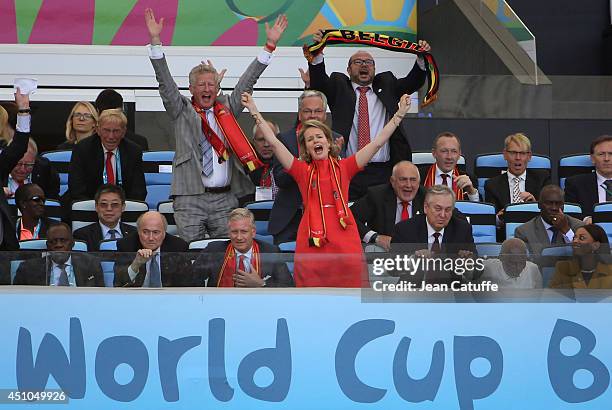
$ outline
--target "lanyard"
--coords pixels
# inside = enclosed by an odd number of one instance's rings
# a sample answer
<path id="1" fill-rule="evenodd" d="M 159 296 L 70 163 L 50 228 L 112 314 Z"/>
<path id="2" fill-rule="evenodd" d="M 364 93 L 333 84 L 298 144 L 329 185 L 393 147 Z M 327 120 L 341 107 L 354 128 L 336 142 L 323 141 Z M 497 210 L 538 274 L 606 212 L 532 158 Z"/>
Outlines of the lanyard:
<path id="1" fill-rule="evenodd" d="M 115 154 L 114 155 L 115 163 L 116 181 L 116 185 L 122 185 L 121 164 L 120 156 L 120 152 L 118 148 Z M 105 164 L 103 167 L 103 183 L 106 184 L 108 183 L 108 178 Z M 104 152 L 104 156 L 106 156 L 106 152 Z"/>
<path id="2" fill-rule="evenodd" d="M 41 220 L 39 220 L 34 230 L 32 239 L 39 239 L 39 237 L 41 226 Z M 18 218 L 16 226 L 16 230 L 19 237 L 20 237 L 21 228 L 23 228 L 22 222 L 22 218 Z"/>

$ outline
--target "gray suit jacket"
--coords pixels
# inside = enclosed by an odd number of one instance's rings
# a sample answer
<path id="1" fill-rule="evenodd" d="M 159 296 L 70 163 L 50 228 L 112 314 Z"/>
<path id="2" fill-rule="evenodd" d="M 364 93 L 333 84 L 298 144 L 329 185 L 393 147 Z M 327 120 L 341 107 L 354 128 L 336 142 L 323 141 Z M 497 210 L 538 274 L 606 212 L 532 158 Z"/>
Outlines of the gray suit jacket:
<path id="1" fill-rule="evenodd" d="M 536 258 L 540 256 L 542 249 L 547 247 L 552 246 L 540 215 L 538 215 L 515 229 L 515 236 L 525 242 L 531 254 L 533 254 Z M 584 225 L 584 221 L 568 216 L 571 230 L 575 232 L 579 227 Z"/>
<path id="2" fill-rule="evenodd" d="M 192 107 L 190 99 L 180 94 L 179 90 L 169 71 L 165 57 L 151 60 L 159 86 L 159 92 L 166 110 L 174 124 L 174 131 L 176 143 L 175 154 L 173 162 L 173 176 L 171 190 L 171 196 L 201 194 L 205 192 L 201 179 L 202 167 L 199 145 L 202 137 L 201 120 L 199 116 Z M 242 75 L 230 96 L 224 95 L 216 97 L 220 102 L 230 108 L 234 116 L 238 117 L 243 109 L 240 101 L 242 92 L 252 92 L 254 84 L 267 66 L 254 59 Z M 248 177 L 239 161 L 232 155 L 231 160 L 233 166 L 231 184 L 233 194 L 240 197 L 254 192 L 254 186 Z"/>

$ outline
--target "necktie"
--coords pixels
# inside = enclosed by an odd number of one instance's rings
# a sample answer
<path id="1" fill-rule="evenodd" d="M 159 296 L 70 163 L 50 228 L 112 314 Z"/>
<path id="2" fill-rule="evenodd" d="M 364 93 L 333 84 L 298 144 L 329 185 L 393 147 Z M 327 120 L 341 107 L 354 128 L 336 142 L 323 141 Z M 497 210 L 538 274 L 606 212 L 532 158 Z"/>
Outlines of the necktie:
<path id="1" fill-rule="evenodd" d="M 559 244 L 563 244 L 566 242 L 565 241 L 562 234 L 561 236 L 560 233 L 558 229 L 554 227 L 550 227 L 549 230 L 553 233 L 551 239 L 551 245 Z"/>
<path id="2" fill-rule="evenodd" d="M 611 180 L 607 180 L 604 182 L 606 194 L 606 198 L 605 196 L 606 201 L 612 201 L 612 178 Z"/>
<path id="3" fill-rule="evenodd" d="M 241 271 L 245 272 L 245 257 L 244 255 L 240 255 L 238 261 L 238 265 L 237 270 L 241 270 Z M 236 287 L 236 284 L 234 280 L 234 287 Z"/>
<path id="4" fill-rule="evenodd" d="M 440 232 L 434 232 L 433 234 L 434 238 L 434 242 L 432 244 L 431 249 L 430 249 L 433 254 L 438 254 L 441 250 L 441 245 L 439 239 L 440 235 L 441 236 Z"/>
<path id="5" fill-rule="evenodd" d="M 110 234 L 110 239 L 113 240 L 117 238 L 117 231 L 118 230 L 112 229 L 108 231 L 109 236 Z"/>
<path id="6" fill-rule="evenodd" d="M 409 217 L 408 206 L 409 208 L 410 204 L 409 202 L 402 201 L 401 203 L 402 207 L 401 216 L 401 221 L 405 221 L 405 220 L 409 219 L 410 215 Z"/>
<path id="7" fill-rule="evenodd" d="M 273 173 L 271 173 L 272 187 L 272 199 L 276 199 L 279 189 L 277 185 L 276 184 Z"/>
<path id="8" fill-rule="evenodd" d="M 369 121 L 368 102 L 366 94 L 369 89 L 370 88 L 361 86 L 356 88 L 360 93 L 359 97 L 358 110 L 358 151 L 364 147 L 370 142 L 370 130 Z"/>
<path id="9" fill-rule="evenodd" d="M 512 181 L 513 181 L 512 194 L 512 203 L 519 203 L 523 202 L 520 196 L 521 192 L 520 187 L 520 178 L 518 177 L 514 177 Z"/>
<path id="10" fill-rule="evenodd" d="M 260 186 L 263 187 L 272 187 L 272 171 L 269 163 L 265 163 L 263 167 L 262 168 L 262 174 L 260 180 Z"/>
<path id="11" fill-rule="evenodd" d="M 69 284 L 66 269 L 66 265 L 64 264 L 59 264 L 58 266 L 60 269 L 60 274 L 58 282 L 58 286 L 69 286 Z"/>
<path id="12" fill-rule="evenodd" d="M 212 174 L 213 170 L 213 161 L 212 146 L 207 138 L 204 134 L 200 145 L 202 160 L 203 169 L 203 173 L 207 178 Z M 208 113 L 211 111 L 207 109 L 205 118 L 208 123 Z"/>
<path id="13" fill-rule="evenodd" d="M 113 153 L 112 151 L 108 151 L 107 153 L 105 166 L 106 168 L 107 179 L 107 183 L 111 184 L 115 184 L 115 177 L 112 164 L 113 157 Z"/>
<path id="14" fill-rule="evenodd" d="M 161 274 L 159 265 L 157 261 L 157 255 L 153 254 L 155 255 L 152 257 L 149 269 L 149 287 L 154 288 L 161 288 Z"/>
<path id="15" fill-rule="evenodd" d="M 448 186 L 448 174 L 443 173 L 440 175 L 442 179 L 442 184 L 446 186 Z"/>

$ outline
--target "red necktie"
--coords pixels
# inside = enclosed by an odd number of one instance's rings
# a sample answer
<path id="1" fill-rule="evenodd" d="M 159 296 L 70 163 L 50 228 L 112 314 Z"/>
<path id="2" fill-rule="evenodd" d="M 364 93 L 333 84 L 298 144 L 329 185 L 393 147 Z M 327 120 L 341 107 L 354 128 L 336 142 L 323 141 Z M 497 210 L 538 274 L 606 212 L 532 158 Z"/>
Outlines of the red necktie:
<path id="1" fill-rule="evenodd" d="M 244 273 L 245 269 L 245 266 L 244 261 L 245 257 L 244 255 L 240 255 L 239 258 L 238 266 L 237 270 L 243 271 Z M 236 283 L 234 280 L 234 287 L 236 287 Z"/>
<path id="2" fill-rule="evenodd" d="M 108 150 L 107 154 L 105 168 L 106 166 L 107 179 L 107 183 L 111 184 L 115 184 L 115 178 L 112 163 L 113 152 Z"/>
<path id="3" fill-rule="evenodd" d="M 411 205 L 409 204 L 411 203 L 402 201 L 401 203 L 402 205 L 401 217 L 401 221 L 405 221 L 405 220 L 409 219 L 410 215 L 409 217 L 408 207 Z"/>
<path id="4" fill-rule="evenodd" d="M 446 186 L 448 186 L 448 180 L 447 182 L 448 175 L 444 173 L 443 173 L 440 175 L 442 179 L 442 184 Z"/>
<path id="5" fill-rule="evenodd" d="M 356 88 L 360 93 L 359 97 L 358 114 L 358 150 L 359 150 L 366 146 L 370 141 L 369 113 L 368 110 L 368 102 L 366 94 L 369 89 L 370 88 L 361 86 Z"/>
<path id="6" fill-rule="evenodd" d="M 431 249 L 430 249 L 433 254 L 436 254 L 440 252 L 441 250 L 441 245 L 439 241 L 439 238 L 441 234 L 438 232 L 434 232 L 433 234 L 434 238 L 434 242 L 432 244 Z"/>
<path id="7" fill-rule="evenodd" d="M 272 187 L 272 172 L 271 174 L 270 164 L 267 163 L 266 162 L 262 168 L 262 175 L 260 181 L 260 186 L 265 187 Z"/>

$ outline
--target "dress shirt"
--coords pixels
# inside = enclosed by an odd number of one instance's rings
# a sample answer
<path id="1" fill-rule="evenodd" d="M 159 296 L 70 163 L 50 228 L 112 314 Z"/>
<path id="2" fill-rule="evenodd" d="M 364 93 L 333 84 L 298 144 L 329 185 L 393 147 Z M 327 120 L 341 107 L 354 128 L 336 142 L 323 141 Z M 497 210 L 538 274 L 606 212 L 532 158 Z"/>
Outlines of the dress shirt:
<path id="1" fill-rule="evenodd" d="M 213 149 L 211 143 L 212 155 L 212 164 L 213 170 L 212 174 L 208 177 L 202 174 L 202 181 L 205 187 L 224 187 L 230 184 L 232 168 L 230 159 L 219 164 L 217 152 Z M 211 128 L 223 142 L 227 146 L 224 134 L 223 133 L 218 125 L 212 109 L 206 110 L 206 117 Z M 204 169 L 204 164 L 201 165 Z"/>
<path id="2" fill-rule="evenodd" d="M 58 264 L 52 260 L 51 275 L 50 273 L 49 286 L 58 286 L 59 278 L 60 278 L 61 270 Z M 76 280 L 74 274 L 73 268 L 71 262 L 71 257 L 69 257 L 65 263 L 65 269 L 67 274 L 68 282 L 70 287 L 76 287 Z"/>
<path id="3" fill-rule="evenodd" d="M 112 228 L 105 225 L 101 222 L 99 222 L 100 228 L 101 226 L 102 236 L 102 240 L 105 240 L 112 239 L 110 233 L 109 235 L 109 231 L 112 229 L 116 230 L 115 239 L 119 239 L 123 238 L 123 235 L 121 231 L 120 226 L 121 221 L 119 220 L 116 225 L 116 226 Z"/>
<path id="4" fill-rule="evenodd" d="M 106 169 L 106 160 L 108 151 L 113 153 L 111 164 L 113 169 L 113 173 L 115 180 L 115 185 L 119 185 L 120 179 L 119 181 L 119 177 L 117 174 L 117 159 L 118 147 L 111 151 L 108 150 L 103 146 L 102 145 L 104 153 L 103 159 L 104 157 L 104 167 L 103 174 Z"/>
<path id="5" fill-rule="evenodd" d="M 147 261 L 145 265 L 146 267 L 146 273 L 145 278 L 143 282 L 142 287 L 150 287 L 150 277 L 149 272 L 152 258 L 156 258 L 158 265 L 160 269 L 160 276 L 163 278 L 163 274 L 161 266 L 160 249 L 161 248 L 157 248 L 157 249 L 153 251 L 153 257 Z M 130 264 L 128 268 L 128 274 L 132 283 L 138 274 L 139 273 L 133 271 Z M 161 282 L 163 288 L 163 280 Z"/>
<path id="6" fill-rule="evenodd" d="M 558 234 L 562 235 L 566 244 L 571 244 L 573 240 L 574 236 L 574 232 L 573 231 L 570 226 L 570 228 L 567 233 L 562 233 L 560 230 Z M 550 243 L 552 239 L 553 235 L 553 232 L 549 229 L 554 226 L 547 223 L 544 219 L 540 217 L 543 224 L 546 230 L 548 236 L 549 242 Z"/>
<path id="7" fill-rule="evenodd" d="M 520 175 L 516 176 L 507 170 L 506 174 L 508 178 L 509 185 L 510 201 L 512 201 L 513 195 L 513 189 L 514 183 L 513 179 L 516 177 L 519 177 L 519 184 L 520 192 L 525 192 L 526 190 L 525 186 L 526 176 L 526 170 Z"/>
<path id="8" fill-rule="evenodd" d="M 443 185 L 443 179 L 441 175 L 444 173 L 436 164 L 435 183 L 437 185 Z M 451 170 L 450 172 L 446 173 L 447 177 L 447 185 L 452 191 L 453 187 L 453 171 Z M 480 198 L 479 199 L 479 194 L 477 190 L 474 194 L 467 194 L 469 201 L 474 202 L 478 202 Z"/>
<path id="9" fill-rule="evenodd" d="M 399 198 L 396 197 L 396 210 L 394 223 L 397 223 L 401 221 L 401 215 L 403 207 L 402 202 Z M 369 243 L 373 235 L 378 233 L 370 229 L 362 238 L 363 243 Z M 413 201 L 409 201 L 407 209 L 408 211 L 409 218 L 412 218 L 414 216 L 413 209 Z"/>
<path id="10" fill-rule="evenodd" d="M 606 196 L 605 181 L 611 178 L 606 178 L 597 172 L 596 171 L 596 176 L 598 191 L 598 201 L 601 202 L 606 202 Z"/>
<path id="11" fill-rule="evenodd" d="M 246 253 L 242 253 L 237 250 L 234 247 L 234 249 L 236 253 L 236 271 L 237 271 L 239 264 L 240 256 L 244 256 L 244 262 L 245 272 L 250 273 L 251 269 L 252 250 L 252 246 Z"/>
<path id="12" fill-rule="evenodd" d="M 436 231 L 430 224 L 428 220 L 426 218 L 426 222 L 428 234 L 428 248 L 430 251 L 433 243 L 434 243 L 435 239 L 434 235 L 432 235 L 436 232 L 440 233 L 438 240 L 440 244 L 441 247 L 442 245 L 442 241 L 444 233 L 445 228 L 441 229 L 440 231 Z"/>

